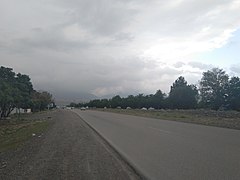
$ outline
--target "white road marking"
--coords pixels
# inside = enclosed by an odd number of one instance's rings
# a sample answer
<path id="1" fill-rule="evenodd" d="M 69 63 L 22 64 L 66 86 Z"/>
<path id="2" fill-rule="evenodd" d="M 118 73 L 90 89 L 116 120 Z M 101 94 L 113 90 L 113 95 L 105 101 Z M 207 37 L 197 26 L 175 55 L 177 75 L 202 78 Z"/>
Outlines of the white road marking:
<path id="1" fill-rule="evenodd" d="M 87 155 L 87 169 L 89 174 L 91 171 L 89 162 L 88 157 Z"/>
<path id="2" fill-rule="evenodd" d="M 148 128 L 155 130 L 156 131 L 157 131 L 168 134 L 172 134 L 171 133 L 170 131 L 162 130 L 157 128 L 151 127 Z"/>

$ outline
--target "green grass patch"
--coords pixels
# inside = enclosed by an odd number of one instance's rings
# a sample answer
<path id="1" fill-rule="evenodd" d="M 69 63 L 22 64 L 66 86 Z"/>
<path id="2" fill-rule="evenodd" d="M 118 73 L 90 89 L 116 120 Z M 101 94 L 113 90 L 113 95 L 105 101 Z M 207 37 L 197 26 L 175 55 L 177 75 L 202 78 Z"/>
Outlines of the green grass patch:
<path id="1" fill-rule="evenodd" d="M 0 124 L 0 152 L 1 152 L 18 147 L 18 146 L 23 144 L 26 141 L 31 138 L 33 133 L 37 135 L 45 131 L 48 127 L 50 122 L 47 120 L 40 120 L 34 121 L 22 119 L 17 120 L 15 119 L 3 124 Z"/>

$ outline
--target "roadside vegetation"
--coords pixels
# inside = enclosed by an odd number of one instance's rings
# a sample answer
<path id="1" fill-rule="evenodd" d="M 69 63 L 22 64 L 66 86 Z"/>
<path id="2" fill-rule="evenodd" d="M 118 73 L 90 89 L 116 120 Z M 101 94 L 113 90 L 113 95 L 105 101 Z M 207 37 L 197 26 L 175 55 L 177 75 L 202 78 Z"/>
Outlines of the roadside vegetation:
<path id="1" fill-rule="evenodd" d="M 202 109 L 188 110 L 169 110 L 171 109 L 166 110 L 162 109 L 163 110 L 152 110 L 130 109 L 109 109 L 99 108 L 97 110 L 110 112 L 137 116 L 155 118 L 163 120 L 171 120 L 181 122 L 191 123 L 204 125 L 220 127 L 227 128 L 236 129 L 240 130 L 240 112 L 236 111 L 224 111 L 206 110 Z"/>
<path id="2" fill-rule="evenodd" d="M 87 103 L 71 103 L 70 106 L 77 107 L 82 107 L 84 106 L 100 108 L 106 108 L 139 109 L 143 108 L 160 109 L 198 109 L 221 110 L 233 110 L 240 111 L 240 77 L 231 77 L 223 70 L 218 68 L 214 68 L 205 72 L 204 71 L 200 82 L 196 85 L 192 84 L 188 84 L 188 83 L 183 76 L 178 77 L 172 85 L 168 94 L 163 93 L 161 90 L 157 90 L 155 94 L 146 95 L 142 94 L 135 95 L 130 95 L 127 97 L 121 97 L 117 95 L 110 99 L 98 99 L 92 100 Z"/>
<path id="3" fill-rule="evenodd" d="M 34 89 L 29 76 L 24 74 L 18 73 L 13 72 L 13 69 L 1 66 L 0 69 L 0 152 L 1 152 L 17 147 L 22 144 L 30 138 L 36 135 L 40 136 L 40 134 L 46 130 L 49 124 L 49 120 L 45 119 L 37 119 L 33 118 L 38 114 L 37 116 L 42 113 L 36 113 L 30 114 L 24 113 L 20 113 L 20 108 L 23 112 L 23 110 L 31 109 L 31 112 L 37 112 L 52 108 L 55 106 L 52 96 L 49 92 L 43 91 L 39 92 Z M 12 114 L 13 110 L 18 113 Z"/>
<path id="4" fill-rule="evenodd" d="M 55 106 L 54 101 L 51 94 L 50 93 L 45 91 L 39 92 L 33 89 L 33 86 L 28 75 L 13 72 L 13 68 L 8 68 L 1 66 L 0 69 L 0 120 L 7 118 L 11 113 L 14 109 L 31 109 L 32 112 L 41 111 L 45 109 L 50 108 Z"/>
<path id="5" fill-rule="evenodd" d="M 198 85 L 188 84 L 188 83 L 183 76 L 178 77 L 173 83 L 168 94 L 164 94 L 161 90 L 157 90 L 155 94 L 146 95 L 142 94 L 135 95 L 130 95 L 127 97 L 121 97 L 117 95 L 110 99 L 96 99 L 86 103 L 71 103 L 70 106 L 77 107 L 102 108 L 102 110 L 107 111 L 155 118 L 185 122 L 189 122 L 199 124 L 231 128 L 236 129 L 240 129 L 240 77 L 231 77 L 223 70 L 218 68 L 214 68 L 203 73 L 202 77 Z"/>
<path id="6" fill-rule="evenodd" d="M 28 140 L 33 137 L 40 138 L 43 132 L 45 132 L 49 126 L 51 121 L 49 119 L 51 118 L 44 118 L 39 114 L 41 113 L 35 113 L 33 114 L 26 114 L 22 115 L 20 119 L 16 116 L 12 115 L 10 119 L 4 121 L 0 121 L 0 153 L 4 151 L 16 148 L 23 144 Z"/>

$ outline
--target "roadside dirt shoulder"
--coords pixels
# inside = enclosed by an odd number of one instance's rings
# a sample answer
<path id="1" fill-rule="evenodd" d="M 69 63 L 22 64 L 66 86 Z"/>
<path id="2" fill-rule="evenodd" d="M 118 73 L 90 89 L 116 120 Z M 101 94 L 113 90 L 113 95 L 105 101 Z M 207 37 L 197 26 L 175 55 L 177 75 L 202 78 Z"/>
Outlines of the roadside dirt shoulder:
<path id="1" fill-rule="evenodd" d="M 100 179 L 108 180 L 113 179 L 122 179 L 126 180 L 131 179 L 141 179 L 115 154 L 107 144 L 93 131 L 75 114 L 66 110 L 59 110 L 46 115 L 47 117 L 52 116 L 51 121 L 54 122 L 47 132 L 39 137 L 38 136 L 34 137 L 22 147 L 17 149 L 17 150 L 5 152 L 0 154 L 0 179 Z"/>

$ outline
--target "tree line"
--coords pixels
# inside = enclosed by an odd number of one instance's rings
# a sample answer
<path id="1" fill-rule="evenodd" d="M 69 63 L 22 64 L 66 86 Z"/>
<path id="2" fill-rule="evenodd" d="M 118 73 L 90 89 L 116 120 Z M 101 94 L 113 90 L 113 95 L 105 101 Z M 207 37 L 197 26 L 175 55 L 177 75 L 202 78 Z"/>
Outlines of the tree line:
<path id="1" fill-rule="evenodd" d="M 51 105 L 51 106 L 55 105 L 51 94 L 50 93 L 45 91 L 41 92 L 34 90 L 29 76 L 24 74 L 18 73 L 13 72 L 13 70 L 14 69 L 1 66 L 0 69 L 0 119 L 7 118 L 10 114 L 15 108 L 20 109 L 20 108 L 25 109 L 32 109 L 32 111 L 41 111 L 47 108 Z"/>
<path id="2" fill-rule="evenodd" d="M 142 94 L 135 95 L 130 95 L 127 97 L 121 97 L 117 95 L 110 99 L 98 99 L 92 100 L 87 103 L 71 103 L 70 106 L 76 107 L 89 106 L 87 107 L 105 108 L 103 107 L 111 108 L 115 108 L 119 107 L 124 108 L 130 107 L 131 108 L 149 108 L 151 107 L 157 109 L 189 109 L 204 108 L 216 110 L 222 109 L 223 110 L 240 110 L 240 81 L 239 77 L 231 77 L 222 69 L 216 68 L 203 72 L 202 77 L 198 85 L 188 84 L 183 76 L 178 77 L 173 83 L 168 94 L 163 93 L 161 90 L 157 90 L 155 94 L 146 95 Z"/>

